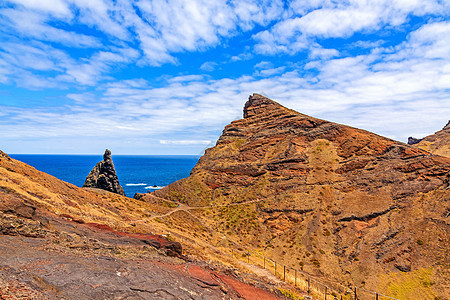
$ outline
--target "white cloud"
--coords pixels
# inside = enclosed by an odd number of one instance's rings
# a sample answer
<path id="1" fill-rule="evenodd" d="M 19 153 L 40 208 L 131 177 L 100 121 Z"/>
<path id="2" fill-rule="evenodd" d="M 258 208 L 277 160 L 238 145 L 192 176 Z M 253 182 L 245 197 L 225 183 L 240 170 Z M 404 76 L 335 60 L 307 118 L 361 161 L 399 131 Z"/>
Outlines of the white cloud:
<path id="1" fill-rule="evenodd" d="M 287 68 L 284 66 L 276 67 L 276 69 L 273 65 L 273 63 L 267 61 L 263 61 L 258 63 L 253 67 L 257 70 L 254 74 L 256 76 L 260 76 L 264 77 L 282 73 Z"/>
<path id="2" fill-rule="evenodd" d="M 449 16 L 450 4 L 432 0 L 426 1 L 393 1 L 387 0 L 375 1 L 354 0 L 345 2 L 323 1 L 296 1 L 292 3 L 291 7 L 295 14 L 280 21 L 271 28 L 253 35 L 257 44 L 254 49 L 259 53 L 266 54 L 273 54 L 282 52 L 293 53 L 306 50 L 315 44 L 318 38 L 343 38 L 352 36 L 355 32 L 375 32 L 383 26 L 395 27 L 405 23 L 409 16 L 420 16 L 428 14 Z"/>
<path id="3" fill-rule="evenodd" d="M 145 148 L 145 143 L 197 149 L 216 139 L 225 124 L 241 117 L 243 104 L 250 93 L 259 92 L 303 113 L 360 127 L 403 140 L 409 135 L 436 131 L 448 120 L 450 80 L 450 23 L 446 19 L 450 11 L 449 2 L 423 1 L 293 1 L 289 7 L 280 1 L 235 1 L 221 2 L 201 0 L 110 1 L 58 0 L 53 7 L 50 1 L 22 0 L 0 7 L 0 82 L 30 89 L 70 89 L 65 97 L 51 99 L 55 102 L 61 101 L 64 105 L 22 107 L 0 104 L 2 141 L 26 139 L 48 139 L 54 141 L 47 147 L 61 147 L 62 141 L 87 140 L 94 144 L 112 137 L 117 147 L 127 142 Z M 213 62 L 209 56 L 202 65 L 197 59 L 186 69 L 179 60 L 181 52 L 196 53 L 214 47 L 222 47 L 231 51 Z M 223 68 L 246 68 L 241 74 L 222 78 L 197 72 L 210 72 L 219 65 Z M 410 33 L 409 17 L 422 15 L 421 27 Z M 335 49 L 322 43 L 324 38 L 335 38 L 344 44 Z M 407 39 L 371 35 L 403 32 Z M 116 71 L 132 65 L 133 72 L 120 73 L 121 80 L 114 78 Z M 229 41 L 235 38 L 241 48 L 226 48 Z M 176 64 L 170 70 L 153 68 L 166 63 Z M 345 38 L 360 32 L 362 41 Z M 258 57 L 257 53 L 278 56 Z M 199 65 L 201 70 L 190 71 Z"/>
<path id="4" fill-rule="evenodd" d="M 231 62 L 242 61 L 248 60 L 254 57 L 254 55 L 250 53 L 246 52 L 245 52 L 238 55 L 232 56 L 230 60 Z"/>
<path id="5" fill-rule="evenodd" d="M 22 137 L 50 136 L 57 137 L 111 135 L 124 138 L 152 137 L 167 145 L 194 145 L 193 141 L 203 145 L 216 138 L 225 124 L 241 117 L 243 104 L 248 95 L 254 92 L 262 93 L 303 113 L 359 127 L 405 141 L 407 136 L 422 132 L 434 132 L 445 124 L 450 108 L 449 94 L 450 80 L 444 80 L 450 76 L 450 56 L 446 55 L 450 43 L 442 42 L 441 35 L 430 36 L 422 33 L 431 30 L 446 34 L 447 22 L 427 24 L 410 34 L 409 38 L 393 52 L 391 48 L 385 48 L 368 54 L 355 57 L 343 57 L 320 61 L 315 65 L 317 76 L 301 76 L 302 68 L 262 78 L 245 76 L 235 79 L 213 79 L 199 75 L 178 76 L 166 78 L 166 83 L 160 87 L 151 87 L 146 80 L 140 79 L 120 81 L 101 86 L 99 95 L 88 93 L 67 95 L 76 102 L 53 112 L 36 108 L 25 110 L 3 107 L 1 112 L 14 115 L 14 119 L 28 121 L 0 125 L 10 138 L 19 133 Z M 272 70 L 274 66 L 269 62 L 261 62 L 256 66 L 259 71 Z M 415 51 L 417 44 L 426 44 L 426 51 Z M 184 135 L 176 140 L 167 137 L 180 134 Z M 431 55 L 427 53 L 441 53 Z"/>
<path id="6" fill-rule="evenodd" d="M 330 58 L 339 56 L 339 51 L 338 51 L 335 49 L 329 49 L 323 48 L 320 46 L 315 46 L 310 49 L 309 56 L 312 59 L 330 59 Z"/>
<path id="7" fill-rule="evenodd" d="M 200 67 L 200 69 L 207 72 L 211 72 L 215 70 L 218 65 L 218 63 L 211 61 L 210 61 L 203 63 Z"/>
<path id="8" fill-rule="evenodd" d="M 73 16 L 68 6 L 68 3 L 62 0 L 12 0 L 11 2 L 21 5 L 29 9 L 32 9 L 62 17 Z"/>
<path id="9" fill-rule="evenodd" d="M 0 23 L 5 29 L 9 29 L 9 33 L 16 32 L 25 37 L 30 37 L 42 41 L 46 41 L 62 43 L 67 46 L 78 47 L 84 48 L 85 47 L 95 47 L 100 46 L 99 41 L 94 37 L 72 31 L 65 30 L 51 26 L 45 23 L 49 21 L 49 16 L 38 13 L 39 12 L 18 9 L 6 8 L 0 9 Z"/>
<path id="10" fill-rule="evenodd" d="M 212 144 L 212 141 L 210 140 L 160 140 L 160 144 L 169 145 L 167 144 L 180 145 L 208 145 Z"/>
<path id="11" fill-rule="evenodd" d="M 279 0 L 275 1 L 260 1 L 252 0 L 227 2 L 199 0 L 159 0 L 147 1 L 143 0 L 123 1 L 91 0 L 57 0 L 53 1 L 19 0 L 7 0 L 11 5 L 0 7 L 0 24 L 8 34 L 15 34 L 40 41 L 58 43 L 65 47 L 95 48 L 99 51 L 113 47 L 134 47 L 142 56 L 134 60 L 140 65 L 159 66 L 166 63 L 177 63 L 176 53 L 188 51 L 202 51 L 221 44 L 222 40 L 236 35 L 241 31 L 252 30 L 256 24 L 264 26 L 273 20 L 279 18 L 284 11 L 283 2 Z M 85 84 L 87 80 L 80 79 L 78 83 Z"/>

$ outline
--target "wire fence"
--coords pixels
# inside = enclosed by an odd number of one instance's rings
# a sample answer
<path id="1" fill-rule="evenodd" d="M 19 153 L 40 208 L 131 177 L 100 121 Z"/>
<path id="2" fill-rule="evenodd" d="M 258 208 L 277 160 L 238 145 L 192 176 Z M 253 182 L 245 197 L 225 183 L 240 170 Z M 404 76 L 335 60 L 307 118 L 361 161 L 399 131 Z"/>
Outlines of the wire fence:
<path id="1" fill-rule="evenodd" d="M 362 287 L 346 287 L 340 284 L 326 284 L 318 280 L 305 272 L 278 262 L 270 258 L 253 251 L 246 250 L 241 248 L 230 248 L 232 257 L 248 264 L 251 264 L 260 267 L 269 271 L 279 279 L 296 287 L 319 299 L 332 300 L 348 300 L 352 299 L 357 300 L 377 300 L 388 299 L 399 300 L 395 298 L 375 292 L 367 290 Z"/>

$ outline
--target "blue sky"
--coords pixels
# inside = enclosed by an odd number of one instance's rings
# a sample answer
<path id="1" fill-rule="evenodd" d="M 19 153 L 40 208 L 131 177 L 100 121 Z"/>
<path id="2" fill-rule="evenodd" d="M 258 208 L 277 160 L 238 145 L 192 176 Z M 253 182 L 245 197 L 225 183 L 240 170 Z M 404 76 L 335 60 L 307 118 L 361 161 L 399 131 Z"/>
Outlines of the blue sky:
<path id="1" fill-rule="evenodd" d="M 450 118 L 450 1 L 405 0 L 343 1 L 315 0 L 292 1 L 138 0 L 2 0 L 0 4 L 0 149 L 8 153 L 51 153 L 98 154 L 109 148 L 116 154 L 198 154 L 215 143 L 225 125 L 242 117 L 242 108 L 249 94 L 260 93 L 304 114 L 365 129 L 404 142 L 408 136 L 422 137 L 441 129 Z"/>

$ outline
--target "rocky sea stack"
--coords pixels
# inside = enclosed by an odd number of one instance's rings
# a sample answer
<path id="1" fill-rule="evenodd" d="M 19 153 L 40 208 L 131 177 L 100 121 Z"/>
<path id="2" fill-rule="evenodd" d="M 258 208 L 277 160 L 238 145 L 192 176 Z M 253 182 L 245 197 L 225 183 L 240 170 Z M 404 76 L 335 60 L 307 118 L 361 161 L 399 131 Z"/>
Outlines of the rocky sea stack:
<path id="1" fill-rule="evenodd" d="M 125 195 L 124 191 L 121 185 L 120 185 L 111 156 L 111 150 L 106 149 L 103 157 L 103 161 L 97 163 L 87 177 L 83 186 L 84 187 L 97 188 L 101 189 L 122 195 Z"/>

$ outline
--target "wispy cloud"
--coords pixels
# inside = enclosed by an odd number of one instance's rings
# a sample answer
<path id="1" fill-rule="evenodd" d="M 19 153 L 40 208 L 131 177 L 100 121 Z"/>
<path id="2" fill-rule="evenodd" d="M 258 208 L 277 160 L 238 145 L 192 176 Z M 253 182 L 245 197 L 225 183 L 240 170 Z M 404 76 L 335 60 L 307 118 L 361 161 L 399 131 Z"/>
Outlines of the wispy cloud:
<path id="1" fill-rule="evenodd" d="M 290 53 L 308 50 L 319 38 L 343 38 L 348 37 L 358 32 L 375 32 L 385 25 L 393 27 L 403 25 L 410 16 L 421 16 L 426 14 L 448 16 L 450 9 L 450 4 L 446 2 L 434 1 L 407 1 L 409 2 L 385 0 L 381 1 L 354 1 L 344 2 L 322 1 L 295 1 L 291 6 L 294 16 L 289 16 L 275 24 L 272 28 L 259 32 L 253 36 L 257 43 L 255 48 L 259 53 L 270 54 L 283 52 Z"/>
<path id="2" fill-rule="evenodd" d="M 20 88 L 44 91 L 35 93 L 45 99 L 48 90 L 67 94 L 24 107 L 0 100 L 2 142 L 18 145 L 24 141 L 45 140 L 42 144 L 65 152 L 65 142 L 80 144 L 89 149 L 105 141 L 118 147 L 137 147 L 143 151 L 150 151 L 148 145 L 195 152 L 216 140 L 224 125 L 242 116 L 242 107 L 248 95 L 254 92 L 262 93 L 303 113 L 363 128 L 404 141 L 407 136 L 434 132 L 448 120 L 450 83 L 450 3 L 443 1 L 288 1 L 274 1 L 138 0 L 134 1 L 34 0 L 15 1 L 9 0 L 0 4 L 0 81 L 7 89 Z M 221 49 L 223 56 L 207 54 L 213 48 Z"/>
<path id="3" fill-rule="evenodd" d="M 212 141 L 210 140 L 160 140 L 160 144 L 166 145 L 170 144 L 175 145 L 208 145 L 212 144 Z"/>

